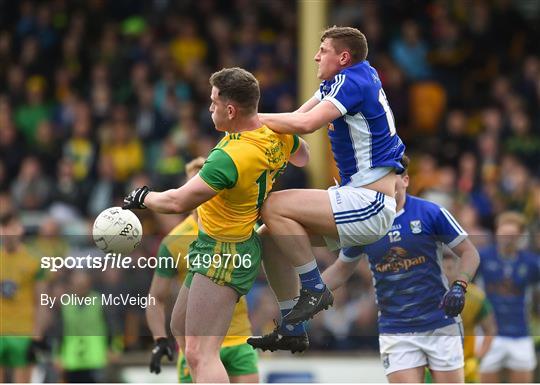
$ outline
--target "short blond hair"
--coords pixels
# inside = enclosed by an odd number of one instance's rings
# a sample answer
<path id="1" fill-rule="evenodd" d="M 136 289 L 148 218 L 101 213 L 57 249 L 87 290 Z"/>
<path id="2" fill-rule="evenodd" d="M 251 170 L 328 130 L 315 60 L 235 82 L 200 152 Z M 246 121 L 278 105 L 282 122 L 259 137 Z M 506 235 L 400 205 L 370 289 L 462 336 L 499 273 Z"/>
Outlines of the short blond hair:
<path id="1" fill-rule="evenodd" d="M 503 225 L 508 223 L 517 225 L 521 232 L 525 230 L 527 222 L 525 216 L 519 212 L 513 211 L 507 211 L 498 215 L 496 219 L 496 227 L 498 228 Z"/>

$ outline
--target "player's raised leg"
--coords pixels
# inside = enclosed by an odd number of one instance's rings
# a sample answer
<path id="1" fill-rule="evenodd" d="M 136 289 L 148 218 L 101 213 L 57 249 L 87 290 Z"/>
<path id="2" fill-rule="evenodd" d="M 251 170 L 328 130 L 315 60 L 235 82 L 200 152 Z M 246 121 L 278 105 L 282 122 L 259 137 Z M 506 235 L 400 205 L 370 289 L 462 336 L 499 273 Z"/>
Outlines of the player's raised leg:
<path id="1" fill-rule="evenodd" d="M 279 306 L 282 318 L 289 313 L 296 303 L 294 299 L 297 295 L 299 290 L 298 277 L 293 265 L 283 255 L 271 236 L 267 227 L 264 225 L 257 230 L 261 239 L 263 247 L 263 263 L 268 282 L 273 290 Z M 273 351 L 278 350 L 286 350 L 294 352 L 301 352 L 305 350 L 309 347 L 309 341 L 303 323 L 295 325 L 282 322 L 270 333 L 262 336 L 256 336 L 248 338 L 247 343 L 256 348 Z"/>
<path id="2" fill-rule="evenodd" d="M 337 239 L 338 235 L 334 220 L 328 192 L 323 190 L 287 190 L 270 194 L 263 208 L 262 213 L 263 220 L 268 227 L 278 248 L 294 266 L 300 278 L 301 288 L 298 302 L 285 318 L 286 323 L 296 324 L 308 319 L 318 312 L 333 304 L 333 296 L 322 280 L 311 247 L 309 233 L 324 235 Z"/>
<path id="3" fill-rule="evenodd" d="M 204 383 L 213 382 L 225 383 L 230 381 L 228 375 L 219 356 L 220 347 L 229 327 L 235 305 L 239 297 L 235 290 L 227 286 L 220 286 L 204 275 L 196 273 L 192 278 L 187 305 L 185 356 L 193 377 L 195 381 Z"/>

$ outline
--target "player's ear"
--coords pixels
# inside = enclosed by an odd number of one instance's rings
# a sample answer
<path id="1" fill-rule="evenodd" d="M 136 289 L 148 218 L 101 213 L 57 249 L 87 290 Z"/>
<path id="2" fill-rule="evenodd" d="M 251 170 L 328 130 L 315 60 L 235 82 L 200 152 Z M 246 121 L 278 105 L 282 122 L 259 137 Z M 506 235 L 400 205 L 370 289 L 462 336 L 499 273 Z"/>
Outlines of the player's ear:
<path id="1" fill-rule="evenodd" d="M 231 120 L 235 118 L 237 113 L 237 109 L 234 105 L 230 104 L 228 104 L 227 107 L 227 111 L 228 119 Z"/>
<path id="2" fill-rule="evenodd" d="M 407 174 L 403 176 L 402 179 L 404 187 L 407 188 L 409 185 L 409 175 Z"/>
<path id="3" fill-rule="evenodd" d="M 340 65 L 345 66 L 350 64 L 352 59 L 350 52 L 344 50 L 340 55 L 339 59 Z"/>

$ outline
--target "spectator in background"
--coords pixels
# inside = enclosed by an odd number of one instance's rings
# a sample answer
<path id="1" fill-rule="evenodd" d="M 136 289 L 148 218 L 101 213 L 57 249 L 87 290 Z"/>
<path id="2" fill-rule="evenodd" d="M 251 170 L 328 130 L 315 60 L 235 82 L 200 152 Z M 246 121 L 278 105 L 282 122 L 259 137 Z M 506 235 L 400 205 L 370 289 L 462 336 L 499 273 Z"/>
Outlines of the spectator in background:
<path id="1" fill-rule="evenodd" d="M 138 138 L 134 135 L 134 129 L 129 120 L 128 112 L 125 106 L 118 105 L 113 109 L 111 120 L 105 123 L 100 129 L 102 136 L 102 144 L 100 157 L 110 157 L 113 165 L 115 182 L 127 182 L 128 178 L 142 169 L 144 165 L 143 150 L 142 144 Z"/>
<path id="2" fill-rule="evenodd" d="M 170 51 L 175 63 L 176 68 L 182 73 L 192 67 L 195 67 L 203 63 L 207 55 L 208 48 L 206 42 L 199 35 L 197 31 L 197 26 L 193 20 L 189 19 L 182 20 L 178 20 L 176 24 L 178 31 L 176 36 L 171 42 L 170 47 Z"/>
<path id="3" fill-rule="evenodd" d="M 36 135 L 37 127 L 41 121 L 49 118 L 50 112 L 50 108 L 45 102 L 45 90 L 46 82 L 43 77 L 35 75 L 30 77 L 26 82 L 26 103 L 15 109 L 15 114 L 14 116 L 16 125 L 25 138 L 26 142 L 31 144 L 35 143 L 37 139 Z"/>
<path id="4" fill-rule="evenodd" d="M 64 159 L 70 161 L 73 165 L 73 169 L 74 177 L 77 182 L 85 181 L 91 174 L 96 155 L 96 147 L 91 137 L 91 130 L 89 117 L 77 117 L 74 123 L 71 137 L 65 141 L 63 149 L 63 155 Z"/>
<path id="5" fill-rule="evenodd" d="M 534 170 L 540 163 L 540 137 L 531 133 L 531 123 L 529 118 L 523 110 L 518 110 L 510 115 L 510 122 L 511 134 L 505 141 L 503 145 L 507 152 L 520 158 L 530 169 Z"/>
<path id="6" fill-rule="evenodd" d="M 123 190 L 114 181 L 114 168 L 111 157 L 106 156 L 102 156 L 99 160 L 97 176 L 97 182 L 91 187 L 91 191 L 87 205 L 86 210 L 91 217 L 96 217 L 102 211 L 107 208 L 112 206 L 115 199 L 123 194 Z"/>
<path id="7" fill-rule="evenodd" d="M 18 134 L 15 127 L 9 119 L 9 115 L 3 117 L 0 114 L 0 119 L 5 120 L 0 128 L 0 158 L 4 162 L 7 182 L 12 183 L 17 176 L 24 159 L 26 150 L 27 148 Z"/>
<path id="8" fill-rule="evenodd" d="M 61 159 L 61 148 L 54 131 L 51 122 L 47 120 L 42 120 L 38 125 L 36 135 L 36 142 L 31 147 L 31 153 L 37 157 L 47 177 L 54 177 L 57 162 Z"/>
<path id="9" fill-rule="evenodd" d="M 20 171 L 16 179 L 12 184 L 11 191 L 15 206 L 22 210 L 42 210 L 46 208 L 49 203 L 51 198 L 52 186 L 50 180 L 43 174 L 41 165 L 35 156 L 29 155 L 22 162 Z"/>
<path id="10" fill-rule="evenodd" d="M 425 42 L 421 40 L 419 27 L 417 23 L 412 20 L 408 20 L 403 23 L 400 37 L 394 41 L 391 47 L 391 51 L 393 59 L 401 68 L 409 79 L 415 81 L 426 79 L 430 76 L 431 72 L 427 58 L 428 52 L 428 48 Z"/>
<path id="11" fill-rule="evenodd" d="M 73 162 L 67 159 L 62 159 L 58 164 L 57 175 L 56 182 L 52 190 L 51 203 L 51 209 L 56 212 L 61 214 L 64 221 L 72 219 L 79 218 L 85 214 L 85 208 L 87 197 L 87 186 L 76 180 Z"/>
<path id="12" fill-rule="evenodd" d="M 12 64 L 8 69 L 7 74 L 6 87 L 8 92 L 9 98 L 13 104 L 13 106 L 17 107 L 23 103 L 25 99 L 26 92 L 25 91 L 25 85 L 26 75 L 22 66 L 16 64 Z"/>
<path id="13" fill-rule="evenodd" d="M 439 161 L 446 164 L 450 163 L 454 166 L 457 166 L 458 159 L 462 153 L 473 150 L 473 142 L 467 132 L 467 116 L 464 110 L 460 109 L 455 109 L 450 111 L 449 111 L 446 117 L 445 127 L 441 131 L 439 143 L 440 149 L 437 157 Z"/>

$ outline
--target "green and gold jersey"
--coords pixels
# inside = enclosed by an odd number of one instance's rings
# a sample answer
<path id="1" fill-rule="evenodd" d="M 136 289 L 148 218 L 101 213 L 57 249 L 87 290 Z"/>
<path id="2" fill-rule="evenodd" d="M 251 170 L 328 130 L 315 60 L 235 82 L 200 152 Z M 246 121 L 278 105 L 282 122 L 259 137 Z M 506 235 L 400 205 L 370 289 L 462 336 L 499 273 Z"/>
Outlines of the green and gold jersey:
<path id="1" fill-rule="evenodd" d="M 464 356 L 465 360 L 475 356 L 475 328 L 492 310 L 491 306 L 484 292 L 477 286 L 471 283 L 467 286 L 467 289 L 465 300 L 465 306 L 461 314 L 464 331 Z"/>
<path id="2" fill-rule="evenodd" d="M 264 125 L 256 130 L 227 134 L 211 152 L 199 175 L 213 190 L 220 192 L 215 197 L 199 206 L 198 211 L 200 223 L 204 232 L 216 240 L 224 242 L 241 242 L 248 239 L 253 231 L 253 226 L 259 217 L 261 207 L 276 178 L 284 171 L 291 154 L 295 152 L 300 144 L 297 136 L 276 133 Z"/>
<path id="3" fill-rule="evenodd" d="M 9 251 L 0 245 L 0 335 L 10 335 L 31 336 L 33 332 L 34 320 L 35 317 L 34 312 L 36 304 L 36 295 L 35 288 L 36 282 L 45 278 L 45 271 L 40 268 L 40 260 L 31 254 L 25 246 L 21 245 L 14 251 Z"/>

